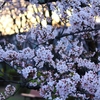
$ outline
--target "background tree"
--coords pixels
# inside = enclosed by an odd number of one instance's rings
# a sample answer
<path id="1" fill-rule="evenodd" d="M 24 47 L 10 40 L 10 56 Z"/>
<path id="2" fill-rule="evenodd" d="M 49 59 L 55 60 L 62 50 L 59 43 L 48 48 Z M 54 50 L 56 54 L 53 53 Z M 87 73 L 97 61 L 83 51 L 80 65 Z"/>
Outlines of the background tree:
<path id="1" fill-rule="evenodd" d="M 99 27 L 96 22 L 96 17 L 100 15 L 100 5 L 99 7 L 100 1 L 98 0 L 59 0 L 55 2 L 48 2 L 44 1 L 41 3 L 46 3 L 44 7 L 48 8 L 50 15 L 46 20 L 48 21 L 49 18 L 50 23 L 52 23 L 52 20 L 51 15 L 54 13 L 58 14 L 60 21 L 59 23 L 61 27 L 57 28 L 59 27 L 52 26 L 52 24 L 47 24 L 46 26 L 42 26 L 41 23 L 34 26 L 27 32 L 23 34 L 18 34 L 12 38 L 16 37 L 16 41 L 12 43 L 8 43 L 4 46 L 0 48 L 0 62 L 4 62 L 10 66 L 21 76 L 21 80 L 20 82 L 14 81 L 10 81 L 12 83 L 20 84 L 20 87 L 21 86 L 33 89 L 37 89 L 40 91 L 40 95 L 49 100 L 66 100 L 72 97 L 77 100 L 99 100 L 100 98 L 100 94 L 99 96 L 100 90 L 100 78 L 99 74 L 100 68 L 100 61 L 99 38 L 100 34 Z M 11 95 L 13 95 L 15 91 L 15 87 L 11 86 L 13 85 L 8 85 L 3 94 L 2 93 L 0 99 L 4 99 L 7 98 Z M 38 15 L 40 19 L 40 23 L 45 17 L 40 12 Z M 35 0 L 31 0 L 32 4 L 36 3 L 37 8 L 39 2 Z M 9 80 L 6 80 L 3 78 L 6 82 L 7 81 Z M 32 16 L 35 16 L 36 12 L 35 14 Z"/>

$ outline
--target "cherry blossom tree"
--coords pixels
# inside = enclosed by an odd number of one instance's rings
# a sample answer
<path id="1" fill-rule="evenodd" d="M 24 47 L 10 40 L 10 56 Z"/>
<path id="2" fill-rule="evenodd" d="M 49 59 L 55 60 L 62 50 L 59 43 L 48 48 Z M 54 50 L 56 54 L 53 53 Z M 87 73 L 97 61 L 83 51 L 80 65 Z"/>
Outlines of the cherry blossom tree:
<path id="1" fill-rule="evenodd" d="M 72 97 L 76 100 L 99 100 L 100 98 L 100 74 L 99 76 L 100 68 L 100 35 L 99 26 L 96 22 L 96 17 L 100 15 L 100 0 L 56 0 L 56 2 L 53 2 L 53 0 L 48 0 L 48 2 L 43 2 L 41 3 L 46 3 L 50 12 L 49 13 L 55 12 L 59 17 L 60 21 L 63 22 L 63 26 L 59 28 L 55 27 L 54 28 L 51 24 L 47 24 L 46 27 L 41 26 L 41 24 L 36 25 L 35 27 L 33 26 L 29 31 L 24 34 L 18 34 L 14 37 L 16 37 L 16 42 L 10 43 L 10 42 L 6 45 L 2 47 L 1 45 L 0 48 L 0 62 L 4 62 L 10 66 L 12 68 L 16 70 L 16 72 L 20 74 L 23 79 L 21 82 L 16 82 L 16 84 L 20 84 L 21 86 L 33 89 L 37 89 L 40 91 L 40 95 L 44 97 L 45 99 L 50 100 L 67 100 Z M 0 100 L 3 100 L 14 94 L 15 90 L 16 91 L 15 87 L 11 85 L 7 85 L 6 89 L 5 87 L 5 92 L 0 94 Z M 40 1 L 36 0 L 29 0 L 32 4 L 36 3 L 37 7 Z M 66 26 L 66 22 L 67 23 L 71 24 L 68 26 Z M 43 19 L 42 15 L 40 15 L 41 20 Z M 19 48 L 17 44 L 19 44 L 21 48 Z M 51 17 L 50 15 L 49 20 L 50 22 Z"/>

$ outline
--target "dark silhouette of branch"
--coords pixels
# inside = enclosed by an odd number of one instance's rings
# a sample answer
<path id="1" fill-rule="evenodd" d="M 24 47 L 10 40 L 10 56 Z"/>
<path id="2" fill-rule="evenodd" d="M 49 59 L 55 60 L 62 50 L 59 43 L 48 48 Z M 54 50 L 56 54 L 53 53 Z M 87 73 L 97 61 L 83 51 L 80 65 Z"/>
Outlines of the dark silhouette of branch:
<path id="1" fill-rule="evenodd" d="M 38 4 L 43 4 L 52 2 L 61 1 L 59 0 L 38 0 Z M 30 2 L 30 0 L 26 0 L 24 1 Z M 31 0 L 31 1 L 32 1 L 33 0 Z"/>
<path id="2" fill-rule="evenodd" d="M 17 84 L 23 84 L 21 82 L 10 80 L 8 80 L 2 77 L 0 77 L 0 82 L 4 82 Z"/>
<path id="3" fill-rule="evenodd" d="M 91 29 L 79 31 L 68 33 L 63 34 L 56 36 L 56 39 L 59 39 L 66 36 L 73 35 L 80 35 L 77 33 L 87 32 L 91 32 L 100 30 L 100 28 L 94 28 L 96 29 Z"/>
<path id="4" fill-rule="evenodd" d="M 12 84 L 19 84 L 21 88 L 22 86 L 22 88 L 25 87 L 29 89 L 39 90 L 40 88 L 40 86 L 39 85 L 35 86 L 30 86 L 28 82 L 21 82 L 10 80 L 8 80 L 2 77 L 0 77 L 0 82 L 6 82 Z"/>

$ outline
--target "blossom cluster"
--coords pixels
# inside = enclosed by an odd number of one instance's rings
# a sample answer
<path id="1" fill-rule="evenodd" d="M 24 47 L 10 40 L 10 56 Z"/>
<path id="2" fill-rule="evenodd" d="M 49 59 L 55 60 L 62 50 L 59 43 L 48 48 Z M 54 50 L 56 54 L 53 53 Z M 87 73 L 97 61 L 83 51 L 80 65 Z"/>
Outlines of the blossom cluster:
<path id="1" fill-rule="evenodd" d="M 16 90 L 16 88 L 15 87 L 11 85 L 7 85 L 3 94 L 2 92 L 0 95 L 0 100 L 4 100 L 8 98 L 13 95 L 14 95 L 14 94 Z"/>
<path id="2" fill-rule="evenodd" d="M 35 79 L 37 76 L 37 69 L 32 67 L 33 66 L 29 66 L 26 68 L 22 69 L 22 74 L 24 78 L 32 77 L 32 79 Z M 31 73 L 31 77 L 30 75 Z"/>

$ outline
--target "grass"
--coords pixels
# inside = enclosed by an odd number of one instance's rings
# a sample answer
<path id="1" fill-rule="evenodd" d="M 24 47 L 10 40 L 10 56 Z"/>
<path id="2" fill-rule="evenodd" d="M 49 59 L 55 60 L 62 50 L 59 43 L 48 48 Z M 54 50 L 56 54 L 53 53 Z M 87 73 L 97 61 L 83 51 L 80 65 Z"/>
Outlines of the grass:
<path id="1" fill-rule="evenodd" d="M 12 96 L 6 100 L 24 100 L 24 96 L 23 98 L 20 94 L 14 94 L 16 95 Z"/>

